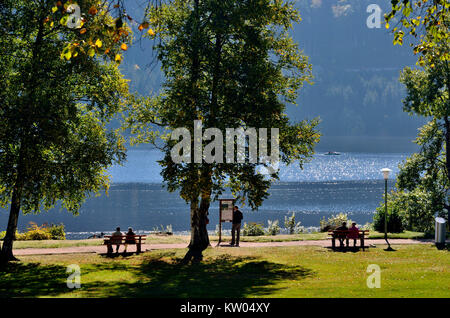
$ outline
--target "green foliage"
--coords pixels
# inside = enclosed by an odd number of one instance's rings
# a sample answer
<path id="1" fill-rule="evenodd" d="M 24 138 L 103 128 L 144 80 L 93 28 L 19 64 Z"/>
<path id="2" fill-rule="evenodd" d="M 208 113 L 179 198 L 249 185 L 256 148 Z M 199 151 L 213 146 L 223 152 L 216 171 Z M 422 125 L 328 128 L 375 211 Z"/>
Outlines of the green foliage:
<path id="1" fill-rule="evenodd" d="M 427 61 L 422 70 L 413 70 L 406 68 L 403 72 L 400 79 L 407 89 L 407 95 L 404 101 L 404 109 L 408 113 L 431 118 L 429 122 L 421 128 L 415 141 L 420 147 L 420 151 L 411 156 L 399 166 L 400 171 L 397 176 L 396 191 L 389 196 L 388 201 L 401 216 L 408 229 L 425 232 L 431 232 L 434 225 L 434 217 L 436 213 L 447 219 L 450 212 L 450 125 L 449 86 L 448 77 L 450 73 L 447 62 L 437 61 L 431 65 Z"/>
<path id="2" fill-rule="evenodd" d="M 347 222 L 347 226 L 351 225 L 352 221 L 352 220 L 347 217 L 349 216 L 345 213 L 340 213 L 336 215 L 333 215 L 327 219 L 326 220 L 324 216 L 322 220 L 320 220 L 320 230 L 321 232 L 325 232 L 336 229 L 337 227 L 341 226 L 343 222 Z"/>
<path id="3" fill-rule="evenodd" d="M 447 77 L 450 71 L 446 62 L 437 62 L 432 66 L 428 64 L 421 69 L 413 69 L 406 67 L 401 74 L 400 78 L 400 82 L 406 86 L 407 94 L 403 101 L 404 109 L 407 113 L 427 117 L 432 117 L 437 120 L 442 120 L 446 117 L 450 116 L 450 110 L 448 104 L 449 97 Z"/>
<path id="4" fill-rule="evenodd" d="M 107 124 L 121 111 L 123 100 L 128 91 L 126 80 L 122 78 L 117 65 L 85 54 L 72 55 L 69 61 L 61 58 L 61 53 L 67 45 L 84 40 L 88 46 L 91 33 L 80 35 L 78 30 L 71 29 L 52 20 L 53 15 L 64 14 L 62 9 L 52 11 L 55 1 L 12 1 L 6 0 L 0 4 L 0 67 L 2 71 L 0 83 L 0 203 L 4 206 L 11 202 L 14 188 L 19 199 L 12 204 L 19 205 L 23 213 L 34 213 L 52 208 L 59 199 L 63 207 L 76 215 L 81 204 L 90 193 L 108 189 L 109 179 L 106 173 L 106 168 L 115 163 L 121 163 L 125 157 L 124 139 L 115 131 L 107 129 Z M 98 2 L 93 0 L 77 1 L 83 10 Z M 90 18 L 86 21 L 93 31 L 96 20 Z"/>
<path id="5" fill-rule="evenodd" d="M 290 217 L 286 216 L 285 217 L 284 223 L 285 227 L 288 231 L 289 234 L 297 234 L 302 232 L 303 231 L 303 227 L 301 227 L 301 222 L 297 222 L 297 224 L 295 218 L 295 214 L 294 211 Z"/>
<path id="6" fill-rule="evenodd" d="M 273 236 L 279 234 L 281 229 L 280 228 L 279 224 L 279 220 L 268 220 L 268 222 L 267 235 L 271 235 Z"/>
<path id="7" fill-rule="evenodd" d="M 399 211 L 399 207 L 394 202 L 388 204 L 387 230 L 387 232 L 392 233 L 400 233 L 404 231 L 404 221 Z M 382 232 L 384 233 L 385 229 L 385 208 L 380 205 L 376 210 L 373 220 L 373 227 L 375 231 Z"/>
<path id="8" fill-rule="evenodd" d="M 47 227 L 47 231 L 50 233 L 52 241 L 53 240 L 64 240 L 66 239 L 65 232 L 65 227 L 62 223 L 58 225 L 52 224 L 51 225 Z"/>
<path id="9" fill-rule="evenodd" d="M 436 196 L 437 192 L 429 191 L 419 186 L 409 191 L 404 191 L 400 190 L 388 194 L 388 221 L 389 219 L 389 214 L 393 213 L 397 219 L 397 215 L 401 220 L 403 229 L 407 229 L 411 231 L 423 232 L 430 233 L 434 231 L 434 217 L 437 212 L 441 217 L 448 218 L 442 207 L 442 201 Z M 384 215 L 384 201 L 376 210 Z M 384 222 L 383 224 L 383 232 L 384 230 Z"/>
<path id="10" fill-rule="evenodd" d="M 26 232 L 19 234 L 16 236 L 16 240 L 50 240 L 51 238 L 51 234 L 47 231 L 46 226 L 46 225 L 39 226 L 35 223 L 34 222 L 30 222 L 30 226 L 28 227 Z"/>
<path id="11" fill-rule="evenodd" d="M 242 234 L 244 236 L 261 236 L 265 235 L 265 232 L 262 224 L 253 222 L 249 222 L 251 223 L 244 223 Z"/>
<path id="12" fill-rule="evenodd" d="M 446 0 L 422 0 L 418 1 L 408 0 L 391 0 L 391 12 L 385 16 L 386 24 L 386 28 L 389 28 L 389 21 L 396 19 L 396 25 L 392 31 L 394 34 L 394 44 L 402 45 L 404 36 L 408 34 L 412 37 L 413 41 L 412 45 L 414 54 L 420 54 L 418 64 L 422 66 L 437 59 L 441 61 L 450 61 L 449 44 L 450 36 L 449 31 L 450 3 Z"/>
<path id="13" fill-rule="evenodd" d="M 301 53 L 288 32 L 292 22 L 300 21 L 298 14 L 291 4 L 283 1 L 242 2 L 237 0 L 196 2 L 176 0 L 150 11 L 149 22 L 161 40 L 156 47 L 165 77 L 164 90 L 157 98 L 143 101 L 141 107 L 133 107 L 127 120 L 128 125 L 135 134 L 135 142 L 154 142 L 156 137 L 154 129 L 155 125 L 167 127 L 169 132 L 177 127 L 187 127 L 193 139 L 193 120 L 202 120 L 206 127 L 216 127 L 224 133 L 227 127 L 278 127 L 280 131 L 280 145 L 283 161 L 287 163 L 298 160 L 301 165 L 312 157 L 314 143 L 318 141 L 319 135 L 314 129 L 318 122 L 314 121 L 291 124 L 285 114 L 285 102 L 293 102 L 304 82 L 311 80 L 311 67 L 306 56 Z M 160 163 L 163 167 L 162 174 L 170 192 L 181 188 L 180 195 L 188 202 L 204 193 L 209 197 L 219 196 L 228 185 L 238 200 L 248 200 L 250 207 L 257 208 L 267 196 L 270 181 L 257 174 L 255 165 L 248 163 L 236 165 L 215 163 L 207 164 L 182 163 L 177 165 L 171 161 L 170 150 L 175 144 L 167 134 L 161 135 L 166 155 Z"/>

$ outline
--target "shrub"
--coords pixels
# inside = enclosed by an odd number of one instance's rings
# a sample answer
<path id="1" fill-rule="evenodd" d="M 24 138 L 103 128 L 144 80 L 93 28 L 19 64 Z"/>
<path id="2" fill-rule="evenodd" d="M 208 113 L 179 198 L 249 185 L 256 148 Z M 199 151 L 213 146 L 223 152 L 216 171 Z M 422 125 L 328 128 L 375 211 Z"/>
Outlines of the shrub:
<path id="1" fill-rule="evenodd" d="M 270 235 L 276 235 L 280 233 L 279 221 L 277 220 L 273 220 L 275 221 L 268 220 L 268 225 L 267 234 Z"/>
<path id="2" fill-rule="evenodd" d="M 297 224 L 295 218 L 295 214 L 293 211 L 292 216 L 289 217 L 285 216 L 285 222 L 284 220 L 285 227 L 288 231 L 289 234 L 295 234 L 303 232 L 304 228 L 300 225 L 301 223 L 302 222 L 297 222 Z"/>
<path id="3" fill-rule="evenodd" d="M 265 234 L 264 230 L 263 225 L 259 223 L 252 222 L 250 223 L 244 223 L 243 229 L 243 233 L 242 231 L 243 236 L 260 236 Z"/>
<path id="4" fill-rule="evenodd" d="M 65 233 L 63 224 L 57 225 L 51 224 L 49 227 L 45 222 L 42 226 L 38 226 L 35 222 L 30 222 L 26 232 L 22 233 L 16 232 L 15 240 L 65 240 Z"/>
<path id="5" fill-rule="evenodd" d="M 172 235 L 173 233 L 173 228 L 171 224 L 170 224 L 165 227 L 162 225 L 160 225 L 160 230 L 158 227 L 154 227 L 153 230 L 156 234 L 163 234 Z"/>
<path id="6" fill-rule="evenodd" d="M 347 214 L 345 213 L 340 213 L 336 215 L 332 215 L 332 216 L 326 220 L 324 216 L 323 218 L 320 222 L 320 230 L 321 232 L 325 232 L 336 229 L 337 228 L 342 225 L 343 221 L 347 223 L 347 225 L 351 225 L 352 221 L 353 220 L 349 219 Z"/>
<path id="7" fill-rule="evenodd" d="M 374 230 L 373 223 L 370 223 L 368 222 L 359 229 L 361 230 Z"/>
<path id="8" fill-rule="evenodd" d="M 393 220 L 390 221 L 396 223 L 398 228 L 402 222 L 402 229 L 407 229 L 411 231 L 430 233 L 434 233 L 434 219 L 436 212 L 440 216 L 446 218 L 449 216 L 442 207 L 436 205 L 440 200 L 439 198 L 434 196 L 426 191 L 422 191 L 418 188 L 413 191 L 404 191 L 392 192 L 388 194 L 388 230 L 390 233 L 389 219 L 389 215 L 393 215 Z M 383 233 L 384 231 L 384 216 L 385 202 L 383 201 L 376 210 L 375 218 L 383 224 Z M 393 230 L 397 230 L 394 225 L 390 227 L 394 226 Z"/>
<path id="9" fill-rule="evenodd" d="M 47 226 L 47 231 L 50 233 L 52 241 L 53 240 L 64 240 L 66 239 L 65 234 L 65 227 L 62 223 L 58 225 L 52 224 L 48 227 Z"/>
<path id="10" fill-rule="evenodd" d="M 16 234 L 16 240 L 49 240 L 51 239 L 51 235 L 48 231 L 46 223 L 45 225 L 39 226 L 35 223 L 34 222 L 30 222 L 30 226 L 28 227 L 26 232 L 22 233 Z"/>
<path id="11" fill-rule="evenodd" d="M 400 233 L 404 231 L 404 226 L 402 218 L 399 214 L 397 209 L 388 206 L 387 229 L 388 233 Z M 373 220 L 374 220 L 373 225 L 375 231 L 381 232 L 385 232 L 385 207 L 380 206 L 376 210 Z"/>

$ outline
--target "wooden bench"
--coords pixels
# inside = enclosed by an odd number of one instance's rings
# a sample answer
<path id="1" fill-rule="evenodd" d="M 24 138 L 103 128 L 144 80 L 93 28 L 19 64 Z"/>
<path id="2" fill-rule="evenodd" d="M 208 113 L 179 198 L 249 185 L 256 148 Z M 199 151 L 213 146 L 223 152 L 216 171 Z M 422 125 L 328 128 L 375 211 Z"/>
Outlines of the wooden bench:
<path id="1" fill-rule="evenodd" d="M 356 247 L 356 241 L 360 239 L 360 246 L 364 251 L 365 249 L 365 244 L 364 246 L 365 237 L 369 235 L 369 230 L 359 230 L 358 232 L 358 236 L 357 238 L 353 238 L 349 237 L 349 234 L 353 231 L 345 230 L 331 230 L 333 231 L 328 231 L 328 235 L 330 235 L 332 240 L 332 248 L 335 249 L 336 247 L 336 239 L 337 239 L 341 242 L 340 240 L 346 240 L 346 246 L 349 247 L 349 240 L 352 239 L 354 240 L 354 247 Z M 342 245 L 341 243 L 341 247 L 343 247 Z"/>
<path id="2" fill-rule="evenodd" d="M 120 236 L 104 236 L 104 245 L 107 245 L 107 253 L 112 255 L 113 251 L 113 245 L 136 245 L 136 253 L 141 253 L 142 238 L 146 238 L 146 235 L 137 235 L 131 236 L 127 235 L 124 235 Z M 131 240 L 135 241 L 133 242 L 127 242 Z"/>

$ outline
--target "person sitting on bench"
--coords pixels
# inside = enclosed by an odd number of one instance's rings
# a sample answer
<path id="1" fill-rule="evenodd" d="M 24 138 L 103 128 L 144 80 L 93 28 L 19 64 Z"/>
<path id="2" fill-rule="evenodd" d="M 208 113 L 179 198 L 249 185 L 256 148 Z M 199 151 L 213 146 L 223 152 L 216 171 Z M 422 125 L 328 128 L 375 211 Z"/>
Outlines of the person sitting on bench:
<path id="1" fill-rule="evenodd" d="M 340 243 L 340 246 L 343 247 L 344 245 L 344 239 L 346 239 L 347 235 L 346 233 L 339 233 L 338 232 L 337 237 Z M 348 226 L 347 228 L 346 222 L 343 222 L 341 227 L 336 228 L 336 231 L 348 231 Z"/>
<path id="2" fill-rule="evenodd" d="M 116 232 L 112 233 L 111 238 L 110 240 L 112 244 L 116 244 L 116 253 L 118 253 L 119 248 L 122 241 L 122 238 L 123 234 L 120 230 L 120 227 L 117 227 L 116 230 Z"/>
<path id="3" fill-rule="evenodd" d="M 352 223 L 352 225 L 349 229 L 349 232 L 347 236 L 349 239 L 353 239 L 354 241 L 354 246 L 356 246 L 356 242 L 359 237 L 359 230 L 356 226 L 356 223 Z"/>
<path id="4" fill-rule="evenodd" d="M 125 246 L 124 253 L 126 253 L 128 244 L 136 244 L 135 235 L 131 227 L 128 229 L 128 233 L 127 231 L 125 241 Z"/>

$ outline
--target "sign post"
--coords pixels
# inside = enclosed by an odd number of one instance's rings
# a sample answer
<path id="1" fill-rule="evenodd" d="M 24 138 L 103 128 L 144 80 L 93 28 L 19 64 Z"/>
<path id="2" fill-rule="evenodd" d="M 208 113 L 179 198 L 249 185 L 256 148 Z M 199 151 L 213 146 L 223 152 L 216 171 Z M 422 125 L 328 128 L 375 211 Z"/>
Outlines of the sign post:
<path id="1" fill-rule="evenodd" d="M 235 199 L 219 199 L 219 240 L 217 246 L 219 246 L 221 242 L 222 234 L 222 222 L 232 222 L 233 220 L 233 211 Z"/>

